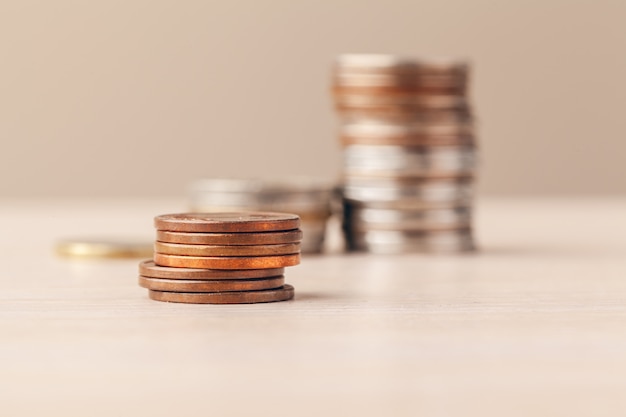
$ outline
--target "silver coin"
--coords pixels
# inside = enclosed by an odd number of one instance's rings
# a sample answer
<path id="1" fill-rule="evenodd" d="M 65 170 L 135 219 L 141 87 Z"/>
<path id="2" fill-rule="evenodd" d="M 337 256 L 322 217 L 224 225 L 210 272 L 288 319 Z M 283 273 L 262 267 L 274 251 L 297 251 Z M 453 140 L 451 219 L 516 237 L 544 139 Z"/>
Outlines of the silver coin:
<path id="1" fill-rule="evenodd" d="M 362 232 L 355 232 L 346 237 L 348 246 L 352 250 L 357 250 L 383 254 L 406 253 L 454 253 L 471 251 L 475 249 L 474 241 L 471 230 L 462 230 L 424 233 L 420 232 L 394 231 L 386 231 L 374 230 Z"/>
<path id="2" fill-rule="evenodd" d="M 371 71 L 384 71 L 404 69 L 414 71 L 416 67 L 416 63 L 413 59 L 387 54 L 344 54 L 338 56 L 335 61 L 335 70 L 344 72 L 370 70 Z"/>
<path id="3" fill-rule="evenodd" d="M 271 203 L 258 204 L 258 202 L 250 202 L 240 201 L 235 204 L 228 204 L 232 201 L 224 201 L 217 198 L 213 199 L 208 197 L 196 200 L 191 202 L 189 211 L 201 213 L 244 211 L 263 211 L 289 213 L 293 213 L 299 215 L 302 220 L 309 218 L 318 219 L 325 219 L 329 217 L 331 213 L 329 204 L 314 206 L 293 203 L 285 204 L 279 202 Z"/>
<path id="4" fill-rule="evenodd" d="M 372 230 L 376 229 L 389 230 L 424 230 L 457 228 L 465 228 L 471 226 L 471 207 L 447 207 L 416 210 L 381 208 L 353 205 L 347 203 L 344 210 L 345 226 L 351 230 Z"/>
<path id="5" fill-rule="evenodd" d="M 456 180 L 432 180 L 414 179 L 397 181 L 392 179 L 381 178 L 345 177 L 343 191 L 344 198 L 350 201 L 368 203 L 392 203 L 404 207 L 431 207 L 443 205 L 452 206 L 462 206 L 469 205 L 472 200 L 472 183 L 470 179 Z"/>
<path id="6" fill-rule="evenodd" d="M 367 70 L 391 70 L 406 69 L 424 74 L 436 74 L 467 73 L 469 69 L 469 62 L 465 59 L 453 57 L 409 57 L 387 54 L 344 54 L 337 57 L 335 61 L 335 70 L 348 72 L 352 71 Z"/>
<path id="7" fill-rule="evenodd" d="M 193 182 L 189 189 L 191 203 L 194 208 L 212 207 L 244 209 L 254 209 L 271 211 L 296 212 L 325 212 L 329 211 L 330 202 L 333 196 L 335 185 L 329 182 L 296 177 L 291 180 L 271 180 L 267 181 L 242 179 L 206 179 Z"/>
<path id="8" fill-rule="evenodd" d="M 326 220 L 322 221 L 308 220 L 303 222 L 302 220 L 300 228 L 303 233 L 303 238 L 301 244 L 301 253 L 320 253 L 323 249 L 325 240 L 327 224 Z"/>
<path id="9" fill-rule="evenodd" d="M 412 177 L 421 176 L 425 177 L 432 176 L 468 175 L 473 173 L 476 167 L 476 156 L 472 146 L 424 147 L 392 146 L 380 145 L 350 145 L 345 147 L 343 152 L 344 168 L 344 174 L 352 176 L 385 176 L 398 177 L 407 176 Z"/>
<path id="10" fill-rule="evenodd" d="M 210 179 L 198 180 L 191 184 L 189 191 L 191 211 L 198 212 L 248 211 L 265 211 L 295 213 L 301 217 L 301 230 L 303 231 L 302 248 L 302 253 L 315 253 L 320 251 L 323 243 L 326 229 L 326 223 L 331 214 L 331 203 L 337 194 L 336 185 L 327 181 L 307 178 L 293 177 L 293 178 L 274 180 L 226 179 Z"/>
<path id="11" fill-rule="evenodd" d="M 469 119 L 459 119 L 454 123 L 435 124 L 414 120 L 404 123 L 385 122 L 372 120 L 344 123 L 340 128 L 339 135 L 344 145 L 375 145 L 416 146 L 420 145 L 431 146 L 472 145 L 475 141 L 472 124 Z"/>
<path id="12" fill-rule="evenodd" d="M 333 81 L 336 86 L 377 87 L 387 87 L 411 85 L 415 86 L 438 87 L 459 87 L 464 89 L 467 83 L 469 65 L 466 60 L 453 58 L 408 58 L 391 55 L 361 54 L 349 54 L 340 56 L 336 60 L 333 71 Z"/>

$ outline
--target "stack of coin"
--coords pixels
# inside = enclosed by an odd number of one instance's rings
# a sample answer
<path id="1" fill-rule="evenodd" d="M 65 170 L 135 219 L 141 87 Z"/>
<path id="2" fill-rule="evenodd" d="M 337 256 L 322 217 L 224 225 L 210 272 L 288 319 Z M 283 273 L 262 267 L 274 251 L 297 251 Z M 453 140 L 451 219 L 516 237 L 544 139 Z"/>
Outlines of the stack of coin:
<path id="1" fill-rule="evenodd" d="M 153 260 L 145 261 L 139 264 L 139 285 L 149 289 L 149 297 L 154 300 L 171 302 L 221 304 L 257 303 L 290 300 L 294 294 L 293 287 L 284 283 L 284 268 L 300 264 L 300 244 L 302 237 L 299 216 L 290 214 L 260 213 L 190 213 L 161 215 L 155 218 L 157 233 Z"/>
<path id="2" fill-rule="evenodd" d="M 299 215 L 304 236 L 301 244 L 303 253 L 318 253 L 322 251 L 324 245 L 327 222 L 331 213 L 331 200 L 334 194 L 334 185 L 321 180 L 294 177 L 289 179 L 275 180 L 229 179 L 205 179 L 192 182 L 190 189 L 191 211 L 198 212 L 251 211 L 274 211 L 294 213 Z"/>
<path id="3" fill-rule="evenodd" d="M 439 60 L 409 59 L 386 55 L 343 55 L 337 59 L 333 74 L 333 93 L 338 114 L 341 118 L 340 137 L 343 147 L 343 168 L 344 230 L 348 249 L 387 253 L 410 252 L 456 252 L 474 249 L 471 224 L 472 185 L 476 167 L 476 150 L 472 115 L 467 96 L 469 66 L 465 61 L 452 59 Z"/>

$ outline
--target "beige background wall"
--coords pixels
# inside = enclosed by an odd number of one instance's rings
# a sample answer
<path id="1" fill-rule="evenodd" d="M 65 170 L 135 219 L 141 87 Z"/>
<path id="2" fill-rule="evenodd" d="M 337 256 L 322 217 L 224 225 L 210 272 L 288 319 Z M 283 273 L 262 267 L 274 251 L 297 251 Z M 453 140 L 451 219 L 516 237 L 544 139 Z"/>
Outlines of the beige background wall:
<path id="1" fill-rule="evenodd" d="M 262 176 L 300 174 L 334 177 L 339 172 L 339 148 L 334 135 L 335 120 L 328 93 L 328 73 L 333 57 L 340 52 L 383 52 L 425 55 L 461 55 L 471 57 L 475 67 L 472 94 L 480 122 L 482 163 L 480 192 L 516 194 L 626 193 L 626 81 L 626 1 L 520 0 L 330 1 L 261 0 L 253 1 L 41 1 L 7 0 L 0 2 L 0 196 L 136 196 L 181 195 L 187 182 L 201 176 Z"/>

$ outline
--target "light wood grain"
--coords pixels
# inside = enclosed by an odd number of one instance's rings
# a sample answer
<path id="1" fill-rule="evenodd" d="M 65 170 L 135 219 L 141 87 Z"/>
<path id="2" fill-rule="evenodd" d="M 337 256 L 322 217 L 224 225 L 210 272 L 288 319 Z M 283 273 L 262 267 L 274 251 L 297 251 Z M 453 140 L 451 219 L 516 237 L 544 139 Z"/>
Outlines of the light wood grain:
<path id="1" fill-rule="evenodd" d="M 491 199 L 478 202 L 477 231 L 481 252 L 469 256 L 379 256 L 335 254 L 305 257 L 301 266 L 287 269 L 286 280 L 296 287 L 296 300 L 284 303 L 234 306 L 182 305 L 152 302 L 136 282 L 137 261 L 70 261 L 53 256 L 53 241 L 69 236 L 124 235 L 153 239 L 152 215 L 185 209 L 179 201 L 114 201 L 2 202 L 0 206 L 0 397 L 2 416 L 58 415 L 75 416 L 147 415 L 286 415 L 439 416 L 620 415 L 626 405 L 626 224 L 626 199 Z"/>

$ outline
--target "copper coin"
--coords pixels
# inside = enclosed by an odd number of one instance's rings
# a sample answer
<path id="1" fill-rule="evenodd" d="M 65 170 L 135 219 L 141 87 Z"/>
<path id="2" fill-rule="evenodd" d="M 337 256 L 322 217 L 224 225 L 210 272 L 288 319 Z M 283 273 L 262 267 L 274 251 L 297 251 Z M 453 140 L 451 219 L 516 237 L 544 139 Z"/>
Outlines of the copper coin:
<path id="1" fill-rule="evenodd" d="M 300 243 L 295 243 L 272 245 L 233 246 L 229 245 L 216 246 L 212 245 L 191 245 L 171 243 L 155 242 L 154 248 L 155 252 L 172 255 L 193 256 L 214 256 L 218 257 L 233 256 L 257 256 L 284 255 L 300 253 Z"/>
<path id="2" fill-rule="evenodd" d="M 290 285 L 286 284 L 280 288 L 269 290 L 247 291 L 212 293 L 194 293 L 166 292 L 150 290 L 148 295 L 152 300 L 170 302 L 200 304 L 239 304 L 260 303 L 284 301 L 292 299 L 294 295 L 294 288 Z"/>
<path id="3" fill-rule="evenodd" d="M 262 290 L 280 288 L 284 283 L 284 276 L 247 280 L 173 280 L 154 278 L 139 276 L 139 285 L 150 290 L 174 292 L 190 292 L 194 293 L 199 292 L 225 292 Z"/>
<path id="4" fill-rule="evenodd" d="M 266 278 L 284 275 L 284 268 L 253 269 L 239 270 L 226 270 L 204 269 L 158 266 L 151 260 L 147 260 L 139 263 L 139 275 L 146 277 L 156 278 L 186 280 L 234 280 L 260 278 Z"/>
<path id="5" fill-rule="evenodd" d="M 154 253 L 154 260 L 157 265 L 163 266 L 189 268 L 228 269 L 254 269 L 277 268 L 298 265 L 300 262 L 300 254 L 273 256 L 241 257 L 207 257 L 185 256 L 169 255 L 158 253 Z"/>
<path id="6" fill-rule="evenodd" d="M 156 240 L 160 242 L 185 244 L 200 245 L 271 245 L 301 242 L 303 235 L 301 229 L 287 231 L 275 232 L 247 233 L 194 233 L 174 232 L 157 230 L 157 236 Z"/>
<path id="7" fill-rule="evenodd" d="M 163 230 L 181 232 L 206 232 L 229 233 L 256 232 L 264 232 L 290 230 L 297 229 L 300 225 L 300 220 L 298 216 L 293 214 L 262 212 L 222 212 L 220 213 L 186 213 L 162 215 L 155 217 L 155 227 L 159 230 Z"/>
<path id="8" fill-rule="evenodd" d="M 339 137 L 344 146 L 357 145 L 385 145 L 408 146 L 426 146 L 430 147 L 445 146 L 461 146 L 466 145 L 470 146 L 476 144 L 475 138 L 471 135 L 447 136 L 432 137 L 417 135 L 395 136 L 386 138 L 366 137 L 360 137 L 344 135 Z"/>

